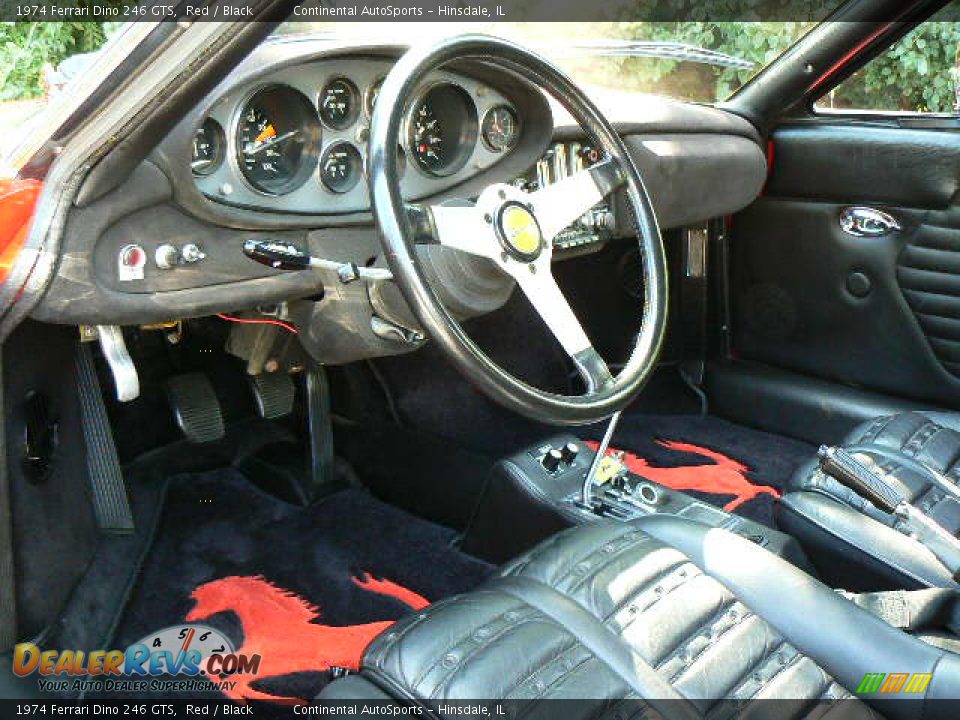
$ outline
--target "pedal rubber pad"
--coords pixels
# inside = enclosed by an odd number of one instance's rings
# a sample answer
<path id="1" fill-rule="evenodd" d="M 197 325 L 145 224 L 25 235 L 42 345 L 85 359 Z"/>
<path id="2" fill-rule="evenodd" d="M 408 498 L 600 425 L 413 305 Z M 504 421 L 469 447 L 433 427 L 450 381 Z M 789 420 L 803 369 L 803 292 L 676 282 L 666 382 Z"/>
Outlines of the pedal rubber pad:
<path id="1" fill-rule="evenodd" d="M 98 527 L 106 533 L 131 533 L 135 528 L 132 512 L 106 409 L 97 377 L 89 344 L 81 344 L 76 357 L 78 393 L 86 452 L 88 473 L 90 478 L 93 504 Z"/>
<path id="2" fill-rule="evenodd" d="M 295 385 L 290 375 L 286 373 L 261 373 L 250 378 L 251 386 L 258 412 L 262 418 L 270 420 L 287 416 L 292 413 L 295 399 Z"/>
<path id="3" fill-rule="evenodd" d="M 220 405 L 210 381 L 203 373 L 195 372 L 174 376 L 168 379 L 166 385 L 167 395 L 177 424 L 188 440 L 197 443 L 206 443 L 222 439 L 225 434 L 224 422 Z"/>

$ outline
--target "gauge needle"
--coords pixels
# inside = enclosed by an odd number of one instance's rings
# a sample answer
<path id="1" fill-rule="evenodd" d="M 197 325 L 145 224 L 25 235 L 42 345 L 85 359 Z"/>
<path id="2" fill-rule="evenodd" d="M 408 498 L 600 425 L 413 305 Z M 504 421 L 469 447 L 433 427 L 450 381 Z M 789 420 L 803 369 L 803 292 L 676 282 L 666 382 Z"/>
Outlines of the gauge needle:
<path id="1" fill-rule="evenodd" d="M 287 140 L 299 134 L 299 130 L 293 130 L 263 142 L 254 141 L 253 143 L 249 143 L 244 147 L 245 154 L 250 155 L 257 154 L 264 150 Z"/>

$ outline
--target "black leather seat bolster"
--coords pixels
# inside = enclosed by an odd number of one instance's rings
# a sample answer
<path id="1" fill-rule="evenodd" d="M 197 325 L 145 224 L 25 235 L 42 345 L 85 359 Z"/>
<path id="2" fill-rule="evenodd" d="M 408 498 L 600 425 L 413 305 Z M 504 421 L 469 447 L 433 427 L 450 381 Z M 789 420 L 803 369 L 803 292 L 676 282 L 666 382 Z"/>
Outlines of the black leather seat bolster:
<path id="1" fill-rule="evenodd" d="M 815 460 L 799 468 L 779 506 L 778 523 L 782 529 L 796 537 L 814 560 L 817 570 L 827 582 L 856 590 L 928 587 L 959 587 L 942 564 L 921 544 L 893 529 L 893 518 L 819 470 Z M 903 497 L 928 515 L 950 533 L 960 532 L 960 413 L 910 412 L 880 418 L 861 424 L 850 433 L 844 443 L 846 450 L 857 454 L 879 474 Z"/>
<path id="2" fill-rule="evenodd" d="M 934 672 L 927 697 L 960 698 L 960 658 L 922 643 L 863 610 L 788 563 L 738 536 L 677 518 L 654 516 L 644 520 L 643 531 L 684 553 L 701 569 L 726 587 L 745 604 L 781 633 L 799 650 L 814 660 L 845 687 L 856 688 L 865 674 L 885 669 L 914 672 Z M 899 703 L 886 709 L 900 717 L 918 717 L 911 703 Z M 956 706 L 949 713 L 955 717 Z"/>
<path id="3" fill-rule="evenodd" d="M 777 525 L 784 531 L 801 539 L 822 577 L 849 590 L 894 589 L 918 589 L 926 587 L 957 587 L 946 568 L 925 548 L 912 539 L 886 525 L 864 517 L 861 512 L 819 492 L 804 491 L 786 494 L 781 501 Z M 819 564 L 818 560 L 851 568 L 850 583 L 841 571 L 833 571 Z M 862 572 L 865 578 L 858 578 L 853 573 Z"/>
<path id="4" fill-rule="evenodd" d="M 504 568 L 500 576 L 473 593 L 444 600 L 395 624 L 372 643 L 363 659 L 363 674 L 397 698 L 414 700 L 483 699 L 534 701 L 548 699 L 645 700 L 665 717 L 694 717 L 712 712 L 721 697 L 741 705 L 769 699 L 848 700 L 867 672 L 933 672 L 927 697 L 960 697 L 960 660 L 888 625 L 778 557 L 729 532 L 676 517 L 660 515 L 629 523 L 600 523 L 560 533 Z M 892 718 L 912 720 L 940 711 L 918 698 L 882 710 Z M 855 715 L 870 717 L 867 705 L 844 703 Z"/>

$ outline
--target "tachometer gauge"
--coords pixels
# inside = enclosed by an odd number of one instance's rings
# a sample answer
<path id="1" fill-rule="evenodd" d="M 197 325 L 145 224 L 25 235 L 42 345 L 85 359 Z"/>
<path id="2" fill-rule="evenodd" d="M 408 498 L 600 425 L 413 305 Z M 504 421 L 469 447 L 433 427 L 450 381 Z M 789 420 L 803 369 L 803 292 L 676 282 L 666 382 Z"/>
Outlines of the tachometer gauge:
<path id="1" fill-rule="evenodd" d="M 305 96 L 289 87 L 272 86 L 255 93 L 243 107 L 236 130 L 237 160 L 239 168 L 245 179 L 256 189 L 268 194 L 278 195 L 290 192 L 302 185 L 309 177 L 315 164 L 320 138 L 320 129 L 313 107 Z"/>
<path id="2" fill-rule="evenodd" d="M 362 158 L 356 147 L 346 141 L 330 146 L 323 154 L 320 161 L 320 179 L 324 186 L 332 192 L 340 194 L 348 192 L 355 187 L 361 178 L 362 172 Z"/>
<path id="3" fill-rule="evenodd" d="M 519 136 L 519 124 L 516 114 L 511 108 L 504 105 L 499 105 L 489 110 L 485 115 L 482 122 L 481 135 L 484 142 L 488 149 L 494 152 L 502 152 L 513 147 Z"/>
<path id="4" fill-rule="evenodd" d="M 460 86 L 450 83 L 441 83 L 431 87 L 415 101 L 407 118 L 407 146 L 419 169 L 430 176 L 449 176 L 464 167 L 477 146 L 478 122 L 476 107 L 470 95 Z"/>
<path id="5" fill-rule="evenodd" d="M 439 121 L 432 109 L 430 103 L 425 101 L 417 109 L 412 120 L 412 135 L 411 140 L 412 150 L 417 161 L 425 170 L 435 173 L 443 169 L 444 165 L 444 139 Z"/>
<path id="6" fill-rule="evenodd" d="M 359 93 L 355 85 L 345 78 L 338 78 L 327 84 L 321 91 L 319 100 L 320 116 L 325 125 L 333 129 L 343 129 L 347 127 L 355 120 L 359 110 Z"/>
<path id="7" fill-rule="evenodd" d="M 206 176 L 218 169 L 223 159 L 225 142 L 223 129 L 217 121 L 208 117 L 197 130 L 192 144 L 191 169 L 195 176 Z"/>

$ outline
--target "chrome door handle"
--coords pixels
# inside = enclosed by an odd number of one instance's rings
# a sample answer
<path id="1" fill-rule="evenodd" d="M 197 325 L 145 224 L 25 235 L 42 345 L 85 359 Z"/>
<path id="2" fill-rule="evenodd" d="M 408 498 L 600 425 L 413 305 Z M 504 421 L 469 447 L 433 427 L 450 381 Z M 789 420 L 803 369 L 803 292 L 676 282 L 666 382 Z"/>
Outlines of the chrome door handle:
<path id="1" fill-rule="evenodd" d="M 874 208 L 863 206 L 845 207 L 840 213 L 839 222 L 842 230 L 848 234 L 860 237 L 879 237 L 902 229 L 900 223 L 889 213 Z"/>

